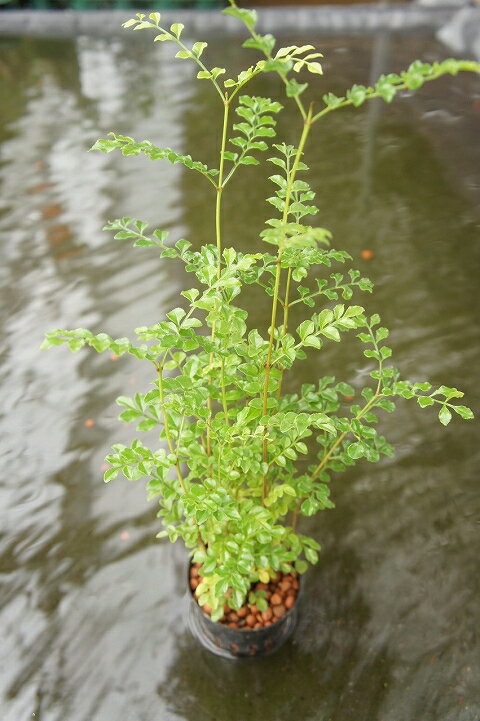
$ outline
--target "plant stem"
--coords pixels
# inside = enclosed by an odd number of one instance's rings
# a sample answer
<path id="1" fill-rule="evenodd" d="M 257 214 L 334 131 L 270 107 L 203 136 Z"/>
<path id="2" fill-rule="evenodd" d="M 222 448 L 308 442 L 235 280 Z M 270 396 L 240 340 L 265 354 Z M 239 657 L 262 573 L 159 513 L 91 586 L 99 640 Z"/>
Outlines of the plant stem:
<path id="1" fill-rule="evenodd" d="M 342 442 L 349 431 L 342 433 L 336 440 L 322 459 L 312 474 L 312 481 L 314 481 L 327 464 L 334 452 Z M 382 395 L 377 388 L 377 392 L 360 411 L 354 419 L 358 420 L 365 415 L 375 402 Z M 302 498 L 298 498 L 296 504 L 296 506 L 292 514 L 292 530 L 295 531 L 298 519 Z"/>
<path id="2" fill-rule="evenodd" d="M 268 397 L 272 355 L 274 339 L 281 273 L 282 269 L 281 264 L 283 249 L 280 245 L 277 257 L 276 271 L 269 338 L 269 344 L 265 369 L 265 373 L 262 408 L 263 416 L 267 415 L 268 403 Z M 291 172 L 288 178 L 284 209 L 282 219 L 282 224 L 287 222 L 293 186 L 300 161 L 311 126 L 312 108 L 311 106 L 305 120 L 301 137 Z M 268 434 L 267 427 L 264 426 L 263 434 L 262 453 L 262 459 L 264 463 L 268 463 Z M 264 503 L 267 493 L 267 473 L 264 472 L 262 482 L 262 500 Z"/>
<path id="3" fill-rule="evenodd" d="M 223 180 L 225 157 L 225 153 L 229 115 L 230 103 L 227 97 L 222 96 L 224 107 L 223 124 L 220 157 L 218 183 L 216 187 L 215 232 L 216 230 L 216 244 L 218 257 L 217 274 L 219 280 L 221 273 L 222 244 L 221 227 L 221 219 L 223 188 Z M 212 452 L 211 443 L 212 397 L 208 396 L 207 405 L 209 413 L 207 421 L 207 455 L 211 456 Z M 226 402 L 226 391 L 224 382 L 223 365 L 223 358 L 222 361 L 222 397 L 224 404 L 224 411 Z M 215 338 L 216 325 L 213 321 L 211 336 L 212 342 Z M 210 364 L 212 364 L 214 355 L 212 351 L 210 355 Z"/>
<path id="4" fill-rule="evenodd" d="M 221 235 L 221 206 L 223 190 L 223 182 L 226 144 L 230 103 L 228 99 L 224 97 L 224 110 L 222 136 L 221 144 L 219 172 L 217 189 L 216 208 L 216 240 L 218 255 L 218 267 L 217 276 L 220 277 L 220 269 L 222 248 Z"/>
<path id="5" fill-rule="evenodd" d="M 293 97 L 295 101 L 304 121 L 307 119 L 307 113 L 304 106 L 302 101 L 298 94 Z M 288 79 L 285 73 L 281 72 L 278 72 L 279 77 L 281 78 L 287 88 L 288 85 Z M 254 29 L 249 27 L 250 34 L 255 40 L 259 41 L 260 37 L 258 33 L 256 33 Z M 265 56 L 268 60 L 272 60 L 272 56 L 271 52 L 264 52 Z M 239 8 L 234 0 L 229 0 L 231 7 Z M 241 88 L 237 88 L 236 93 Z"/>
<path id="6" fill-rule="evenodd" d="M 331 458 L 332 454 L 341 443 L 349 431 L 341 433 L 317 466 L 312 475 L 312 481 L 315 480 Z M 377 392 L 372 397 L 356 416 L 354 420 L 360 420 L 370 409 L 382 394 Z"/>
<path id="7" fill-rule="evenodd" d="M 302 499 L 298 498 L 296 502 L 296 505 L 292 515 L 292 529 L 295 533 L 296 529 L 297 523 Z"/>
<path id="8" fill-rule="evenodd" d="M 178 37 L 172 36 L 172 38 L 178 45 L 181 49 L 189 53 L 190 57 L 200 68 L 202 70 L 206 72 L 210 72 L 201 60 L 194 54 L 191 51 Z M 223 93 L 221 88 L 215 78 L 211 77 L 210 79 L 215 89 L 223 100 Z M 171 35 L 173 34 L 162 28 L 158 27 L 161 31 Z"/>
<path id="9" fill-rule="evenodd" d="M 288 268 L 286 285 L 285 294 L 283 304 L 284 312 L 283 317 L 282 338 L 286 335 L 288 327 L 289 303 L 289 297 L 291 281 L 292 273 L 292 267 Z M 284 369 L 282 368 L 280 372 L 279 386 L 277 392 L 277 398 L 281 398 Z"/>
<path id="10" fill-rule="evenodd" d="M 312 118 L 312 124 L 325 115 L 335 110 L 354 105 L 353 100 L 349 98 L 347 98 L 335 106 L 328 106 L 324 108 Z M 382 97 L 381 93 L 369 87 L 365 100 L 380 98 Z M 423 78 L 424 82 L 435 80 L 442 76 L 444 72 L 438 72 Z M 397 92 L 404 90 L 409 90 L 408 86 L 404 81 L 394 86 Z M 475 72 L 479 71 L 471 69 Z"/>
<path id="11" fill-rule="evenodd" d="M 271 364 L 277 310 L 279 289 L 281 273 L 281 267 L 282 249 L 280 248 L 278 253 L 276 269 L 274 292 L 272 305 L 272 309 L 268 350 L 267 359 L 265 366 L 265 376 L 263 392 L 263 397 L 262 412 L 263 416 L 267 416 L 268 402 L 268 391 L 270 378 Z M 267 427 L 264 425 L 262 451 L 262 459 L 264 463 L 268 463 L 268 442 Z M 266 497 L 266 472 L 263 476 L 262 495 L 263 502 Z"/>
<path id="12" fill-rule="evenodd" d="M 222 401 L 223 409 L 227 426 L 229 425 L 228 410 L 228 406 L 226 398 L 225 370 L 225 361 L 222 356 L 221 363 L 221 379 Z"/>

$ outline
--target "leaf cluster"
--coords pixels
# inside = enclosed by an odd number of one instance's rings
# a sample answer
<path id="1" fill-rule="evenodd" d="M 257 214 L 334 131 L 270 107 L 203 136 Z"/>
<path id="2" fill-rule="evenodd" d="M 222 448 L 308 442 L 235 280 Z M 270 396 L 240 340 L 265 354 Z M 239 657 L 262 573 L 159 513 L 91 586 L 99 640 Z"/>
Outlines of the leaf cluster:
<path id="1" fill-rule="evenodd" d="M 376 431 L 382 414 L 394 412 L 397 399 L 415 400 L 421 408 L 436 407 L 441 424 L 447 425 L 455 414 L 466 420 L 474 417 L 470 408 L 456 403 L 464 394 L 456 388 L 406 380 L 391 362 L 392 350 L 385 342 L 389 334 L 377 314 L 368 316 L 362 306 L 349 302 L 360 292 L 372 293 L 373 284 L 352 266 L 350 253 L 330 247 L 331 233 L 312 221 L 318 211 L 313 190 L 306 179 L 305 149 L 310 130 L 326 113 L 348 106 L 358 107 L 374 97 L 389 102 L 402 90 L 413 91 L 443 74 L 480 70 L 478 62 L 449 60 L 431 64 L 416 61 L 403 73 L 381 76 L 372 88 L 355 85 L 341 97 L 326 92 L 320 109 L 302 104 L 308 85 L 300 76 L 321 74 L 320 53 L 311 45 L 276 47 L 275 37 L 256 32 L 257 14 L 231 2 L 224 12 L 243 22 L 250 36 L 243 46 L 259 51 L 264 58 L 219 85 L 226 69 L 204 65 L 205 42 L 183 43 L 181 22 L 164 29 L 160 13 L 140 14 L 123 24 L 125 28 L 155 30 L 155 41 L 174 43 L 177 59 L 193 61 L 198 67 L 198 80 L 209 80 L 220 97 L 219 114 L 224 116 L 218 170 L 173 150 L 114 133 L 96 142 L 92 149 L 107 153 L 117 149 L 125 156 L 145 155 L 151 159 L 178 163 L 208 180 L 215 195 L 215 241 L 195 249 L 187 239 L 172 240 L 165 229 L 149 230 L 147 222 L 126 216 L 105 225 L 118 241 L 132 241 L 134 246 L 157 249 L 162 263 L 179 262 L 192 277 L 192 285 L 181 293 L 180 303 L 155 324 L 136 328 L 136 341 L 83 329 L 49 331 L 41 347 L 46 348 L 64 344 L 75 353 L 87 345 L 100 353 L 130 354 L 152 366 L 151 385 L 143 392 L 117 398 L 122 423 L 133 423 L 146 440 L 134 439 L 129 446 L 115 443 L 107 457 L 106 483 L 120 475 L 131 481 L 145 480 L 148 500 L 156 500 L 163 528 L 157 536 L 186 542 L 194 561 L 202 564 L 203 582 L 199 588 L 200 603 L 211 606 L 214 619 L 221 617 L 226 593 L 231 607 L 239 609 L 256 581 L 266 582 L 277 572 L 303 571 L 318 560 L 319 543 L 297 531 L 297 519 L 332 507 L 330 479 L 363 459 L 373 463 L 394 453 L 390 443 Z M 259 234 L 267 248 L 264 252 L 244 253 L 224 242 L 222 198 L 229 179 L 244 166 L 256 166 L 269 150 L 266 160 L 273 168 L 266 200 L 275 211 Z M 364 386 L 358 388 L 329 374 L 291 394 L 283 391 L 284 376 L 294 364 L 331 343 L 339 343 L 346 332 L 353 332 L 360 341 L 366 369 Z M 279 142 L 270 147 L 282 103 L 239 92 L 260 73 L 277 73 L 299 111 L 302 131 L 298 146 Z M 269 310 L 262 328 L 250 328 L 243 296 L 253 284 L 262 290 Z M 303 320 L 292 331 L 289 311 L 297 303 L 304 312 Z M 266 599 L 257 598 L 260 609 Z"/>

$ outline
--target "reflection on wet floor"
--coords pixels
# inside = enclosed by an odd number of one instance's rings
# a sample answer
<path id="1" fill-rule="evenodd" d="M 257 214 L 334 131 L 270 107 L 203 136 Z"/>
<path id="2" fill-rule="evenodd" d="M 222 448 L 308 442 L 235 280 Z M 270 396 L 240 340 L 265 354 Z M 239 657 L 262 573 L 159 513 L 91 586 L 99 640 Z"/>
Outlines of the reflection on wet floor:
<path id="1" fill-rule="evenodd" d="M 0 286 L 2 317 L 1 511 L 0 664 L 1 721 L 153 721 L 290 721 L 479 721 L 480 711 L 478 534 L 480 515 L 477 486 L 479 447 L 475 425 L 452 424 L 446 431 L 413 406 L 403 406 L 394 418 L 385 418 L 384 432 L 397 448 L 397 457 L 376 467 L 360 465 L 334 483 L 336 510 L 305 522 L 304 528 L 323 543 L 321 561 L 308 575 L 300 624 L 292 641 L 274 657 L 240 665 L 212 657 L 196 646 L 184 627 L 182 607 L 185 552 L 153 539 L 158 527 L 154 505 L 146 506 L 142 485 L 119 481 L 102 485 L 103 458 L 112 442 L 125 442 L 133 431 L 118 424 L 114 396 L 148 388 L 149 373 L 131 359 L 60 351 L 37 352 L 44 329 L 83 326 L 117 336 L 132 334 L 135 326 L 154 323 L 175 303 L 176 293 L 189 282 L 171 260 L 160 262 L 155 252 L 123 246 L 100 230 L 107 220 L 126 215 L 141 218 L 195 243 L 212 239 L 209 191 L 175 166 L 86 152 L 95 139 L 113 130 L 194 154 L 214 166 L 216 148 L 214 99 L 186 63 L 175 63 L 165 46 L 83 37 L 71 42 L 12 40 L 4 43 L 0 72 L 5 111 L 1 126 Z M 379 111 L 331 116 L 312 145 L 311 166 L 324 225 L 378 287 L 367 307 L 382 310 L 384 322 L 391 327 L 396 359 L 406 376 L 461 386 L 474 407 L 479 398 L 473 371 L 478 343 L 478 155 L 470 140 L 478 130 L 478 88 L 469 77 L 434 85 Z M 370 77 L 373 57 L 396 70 L 421 53 L 429 60 L 444 57 L 444 50 L 427 35 L 391 36 L 378 50 L 371 38 L 319 38 L 334 93 Z M 255 248 L 265 210 L 263 178 L 249 167 L 237 182 L 240 201 L 226 197 L 226 238 L 242 247 Z M 352 338 L 339 358 L 332 346 L 308 358 L 288 383 L 292 388 L 334 368 L 337 378 L 354 382 L 365 373 Z M 232 43 L 213 38 L 210 48 L 236 67 L 243 61 Z M 260 81 L 254 92 L 276 98 L 280 90 L 274 76 Z M 296 143 L 293 112 L 280 123 L 281 138 Z M 260 310 L 254 294 L 247 303 L 252 324 Z"/>

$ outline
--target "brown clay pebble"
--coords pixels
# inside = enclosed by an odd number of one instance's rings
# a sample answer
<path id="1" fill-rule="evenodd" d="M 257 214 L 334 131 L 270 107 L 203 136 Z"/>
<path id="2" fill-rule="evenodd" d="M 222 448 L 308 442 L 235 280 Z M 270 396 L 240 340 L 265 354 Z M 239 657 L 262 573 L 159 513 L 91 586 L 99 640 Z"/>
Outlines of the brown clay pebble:
<path id="1" fill-rule="evenodd" d="M 266 621 L 264 624 L 265 627 L 268 627 L 274 624 L 273 623 L 272 621 Z"/>
<path id="2" fill-rule="evenodd" d="M 279 585 L 279 589 L 284 593 L 291 589 L 291 582 L 287 580 L 283 580 Z"/>
<path id="3" fill-rule="evenodd" d="M 190 576 L 194 578 L 197 578 L 199 575 L 199 569 L 194 566 L 192 566 L 190 570 Z"/>
<path id="4" fill-rule="evenodd" d="M 267 601 L 271 599 L 272 593 L 271 591 L 267 591 L 266 594 L 266 599 Z"/>
<path id="5" fill-rule="evenodd" d="M 258 582 L 255 587 L 257 589 L 255 590 L 260 590 L 267 591 L 268 589 L 268 585 L 264 583 L 260 582 Z"/>
<path id="6" fill-rule="evenodd" d="M 262 627 L 262 623 L 259 622 L 254 625 L 254 629 L 257 629 Z"/>
<path id="7" fill-rule="evenodd" d="M 238 627 L 236 622 L 231 622 L 227 625 L 231 628 L 233 628 L 237 629 Z"/>
<path id="8" fill-rule="evenodd" d="M 204 604 L 202 608 L 203 608 L 204 612 L 208 614 L 209 615 L 211 615 L 212 611 L 212 609 L 208 604 Z"/>
<path id="9" fill-rule="evenodd" d="M 300 589 L 299 588 L 299 584 L 298 580 L 294 579 L 292 582 L 292 587 L 296 590 Z"/>
<path id="10" fill-rule="evenodd" d="M 269 621 L 272 619 L 273 613 L 272 609 L 269 607 L 263 612 L 262 613 L 262 617 L 265 622 Z"/>
<path id="11" fill-rule="evenodd" d="M 239 629 L 245 627 L 246 623 L 244 618 L 240 618 L 237 624 Z"/>
<path id="12" fill-rule="evenodd" d="M 194 590 L 195 590 L 199 584 L 199 579 L 197 578 L 191 578 L 190 581 L 190 585 L 193 591 Z"/>
<path id="13" fill-rule="evenodd" d="M 252 605 L 249 606 L 249 607 L 252 614 L 257 614 L 258 612 L 258 607 L 254 604 Z"/>
<path id="14" fill-rule="evenodd" d="M 281 604 L 282 603 L 282 599 L 280 595 L 278 593 L 274 593 L 271 597 L 270 602 L 272 606 L 277 606 Z"/>
<path id="15" fill-rule="evenodd" d="M 242 606 L 237 612 L 238 617 L 241 618 L 245 618 L 247 615 L 248 611 L 246 606 Z"/>
<path id="16" fill-rule="evenodd" d="M 255 625 L 256 621 L 256 619 L 254 615 L 253 614 L 249 614 L 246 618 L 246 623 L 249 627 L 253 627 Z"/>
<path id="17" fill-rule="evenodd" d="M 276 618 L 280 618 L 285 615 L 286 611 L 285 606 L 283 605 L 278 605 L 273 607 L 273 613 Z"/>
<path id="18" fill-rule="evenodd" d="M 256 620 L 260 623 L 264 622 L 263 621 L 262 615 L 261 613 L 257 613 L 256 616 Z"/>
<path id="19" fill-rule="evenodd" d="M 295 597 L 292 595 L 288 595 L 284 602 L 285 608 L 288 609 L 292 608 L 295 603 Z"/>
<path id="20" fill-rule="evenodd" d="M 238 614 L 233 611 L 229 613 L 228 618 L 230 622 L 234 622 L 235 624 L 238 620 Z"/>

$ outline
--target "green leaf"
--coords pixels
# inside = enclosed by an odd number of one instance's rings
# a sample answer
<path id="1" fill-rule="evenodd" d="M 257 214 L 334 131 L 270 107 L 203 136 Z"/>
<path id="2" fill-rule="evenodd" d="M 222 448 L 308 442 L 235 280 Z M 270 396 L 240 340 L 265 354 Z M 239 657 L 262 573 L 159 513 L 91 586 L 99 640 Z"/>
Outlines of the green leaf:
<path id="1" fill-rule="evenodd" d="M 331 325 L 321 329 L 321 333 L 327 337 L 327 338 L 335 341 L 338 342 L 340 341 L 340 334 L 338 330 L 335 326 Z"/>
<path id="2" fill-rule="evenodd" d="M 322 347 L 322 343 L 318 336 L 311 335 L 306 337 L 303 341 L 303 345 L 309 347 L 313 347 L 319 349 Z"/>
<path id="3" fill-rule="evenodd" d="M 303 340 L 308 336 L 312 335 L 315 331 L 315 327 L 314 323 L 310 320 L 305 320 L 298 326 L 297 331 L 299 337 Z"/>
<path id="4" fill-rule="evenodd" d="M 205 42 L 195 42 L 193 46 L 192 47 L 192 51 L 195 56 L 199 59 L 205 49 L 209 45 Z"/>
<path id="5" fill-rule="evenodd" d="M 127 21 L 123 23 L 122 22 L 122 27 L 124 27 L 126 29 L 138 23 L 138 19 L 136 19 L 132 18 Z"/>
<path id="6" fill-rule="evenodd" d="M 336 389 L 338 393 L 340 393 L 345 396 L 352 396 L 356 393 L 354 389 L 350 384 L 343 382 L 336 384 Z"/>
<path id="7" fill-rule="evenodd" d="M 315 564 L 318 562 L 318 555 L 317 551 L 311 548 L 305 548 L 304 551 L 305 556 L 310 563 Z"/>
<path id="8" fill-rule="evenodd" d="M 397 90 L 395 86 L 391 83 L 383 76 L 376 82 L 375 88 L 378 93 L 383 100 L 388 103 L 392 101 L 396 94 Z"/>
<path id="9" fill-rule="evenodd" d="M 193 288 L 191 289 L 186 291 L 182 291 L 181 294 L 182 295 L 188 300 L 192 303 L 197 299 L 200 294 L 200 292 L 197 288 Z"/>
<path id="10" fill-rule="evenodd" d="M 339 97 L 330 92 L 322 97 L 323 101 L 327 107 L 334 109 L 340 105 L 345 101 L 345 97 Z"/>
<path id="11" fill-rule="evenodd" d="M 298 573 L 302 574 L 306 572 L 308 570 L 308 566 L 306 562 L 302 560 L 296 560 L 294 566 L 295 564 L 295 569 Z"/>
<path id="12" fill-rule="evenodd" d="M 347 452 L 350 458 L 357 460 L 365 455 L 365 445 L 361 442 L 356 442 L 349 445 L 347 449 Z"/>
<path id="13" fill-rule="evenodd" d="M 134 30 L 139 30 L 144 29 L 153 28 L 157 27 L 154 24 L 147 21 L 143 21 L 139 23 L 134 28 Z"/>
<path id="14" fill-rule="evenodd" d="M 313 74 L 316 74 L 323 75 L 323 69 L 321 64 L 317 62 L 307 62 L 306 65 L 307 69 Z"/>
<path id="15" fill-rule="evenodd" d="M 413 70 L 409 70 L 408 72 L 404 74 L 404 81 L 408 89 L 412 90 L 416 90 L 422 86 L 425 82 L 424 78 L 421 73 L 417 72 Z"/>
<path id="16" fill-rule="evenodd" d="M 301 95 L 308 87 L 308 83 L 299 84 L 295 78 L 291 78 L 287 83 L 286 87 L 287 97 L 297 97 Z"/>
<path id="17" fill-rule="evenodd" d="M 257 165 L 260 163 L 259 162 L 255 157 L 251 156 L 244 156 L 240 158 L 239 163 L 245 165 Z"/>
<path id="18" fill-rule="evenodd" d="M 182 319 L 186 314 L 185 310 L 181 308 L 178 307 L 166 314 L 169 319 L 173 321 L 176 325 L 180 324 L 180 323 Z"/>
<path id="19" fill-rule="evenodd" d="M 255 10 L 250 10 L 242 8 L 234 7 L 228 7 L 221 11 L 225 14 L 232 16 L 242 21 L 246 25 L 249 30 L 253 30 L 256 24 L 257 20 L 257 14 Z"/>
<path id="20" fill-rule="evenodd" d="M 267 33 L 266 35 L 262 35 L 256 34 L 254 38 L 249 38 L 243 43 L 243 47 L 247 48 L 249 47 L 257 49 L 264 53 L 267 56 L 271 54 L 274 48 L 276 43 L 276 39 L 272 35 Z"/>
<path id="21" fill-rule="evenodd" d="M 181 23 L 175 23 L 171 25 L 170 30 L 175 36 L 178 40 L 180 37 L 185 26 Z"/>
<path id="22" fill-rule="evenodd" d="M 213 67 L 211 71 L 212 77 L 215 79 L 220 75 L 225 73 L 227 69 L 219 67 Z"/>
<path id="23" fill-rule="evenodd" d="M 465 406 L 452 405 L 452 409 L 464 419 L 472 419 L 474 418 L 474 414 L 471 409 Z"/>
<path id="24" fill-rule="evenodd" d="M 107 483 L 111 481 L 112 479 L 116 478 L 119 472 L 120 472 L 120 468 L 118 467 L 112 467 L 108 469 L 107 469 L 104 474 L 104 482 Z"/>
<path id="25" fill-rule="evenodd" d="M 361 105 L 365 101 L 367 93 L 367 89 L 361 85 L 354 85 L 347 93 L 347 98 L 351 100 L 354 106 L 357 107 Z"/>
<path id="26" fill-rule="evenodd" d="M 452 417 L 452 415 L 450 411 L 446 406 L 442 406 L 438 414 L 439 421 L 445 426 L 448 425 Z"/>
<path id="27" fill-rule="evenodd" d="M 417 398 L 417 402 L 420 407 L 424 408 L 428 406 L 434 405 L 435 402 L 434 399 L 428 396 L 421 396 Z"/>

